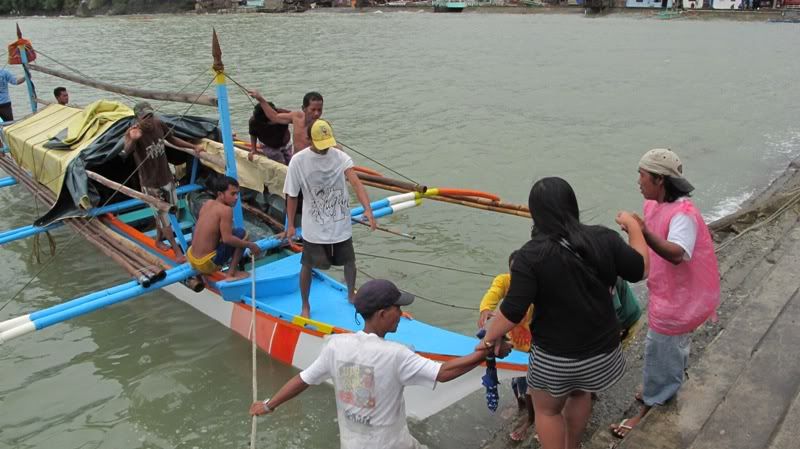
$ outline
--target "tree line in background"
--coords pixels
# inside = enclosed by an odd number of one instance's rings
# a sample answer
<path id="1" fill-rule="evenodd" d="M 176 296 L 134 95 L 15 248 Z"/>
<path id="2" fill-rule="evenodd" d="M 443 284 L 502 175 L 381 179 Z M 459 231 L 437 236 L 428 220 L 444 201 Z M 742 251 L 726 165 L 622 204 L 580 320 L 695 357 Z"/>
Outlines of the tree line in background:
<path id="1" fill-rule="evenodd" d="M 55 14 L 78 15 L 103 14 L 115 14 L 188 11 L 194 8 L 195 0 L 0 0 L 0 15 Z"/>

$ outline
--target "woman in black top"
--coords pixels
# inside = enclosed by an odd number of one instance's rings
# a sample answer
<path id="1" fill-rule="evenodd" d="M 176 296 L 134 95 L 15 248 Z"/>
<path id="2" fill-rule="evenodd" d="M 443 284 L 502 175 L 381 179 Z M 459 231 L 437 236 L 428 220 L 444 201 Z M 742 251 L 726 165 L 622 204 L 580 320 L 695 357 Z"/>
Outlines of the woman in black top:
<path id="1" fill-rule="evenodd" d="M 632 215 L 623 212 L 617 216 L 617 222 L 628 232 L 630 246 L 623 241 L 616 232 L 601 226 L 588 226 L 580 223 L 577 201 L 571 186 L 561 178 L 552 177 L 538 180 L 530 190 L 529 205 L 534 223 L 531 239 L 519 251 L 511 268 L 511 286 L 481 345 L 491 346 L 522 319 L 528 307 L 534 304 L 534 315 L 531 325 L 533 340 L 528 372 L 528 384 L 533 396 L 536 415 L 536 429 L 544 449 L 577 449 L 591 413 L 591 393 L 607 390 L 624 374 L 625 363 L 620 347 L 618 323 L 612 302 L 611 289 L 618 276 L 635 283 L 645 277 L 648 263 L 647 247 L 638 223 Z"/>

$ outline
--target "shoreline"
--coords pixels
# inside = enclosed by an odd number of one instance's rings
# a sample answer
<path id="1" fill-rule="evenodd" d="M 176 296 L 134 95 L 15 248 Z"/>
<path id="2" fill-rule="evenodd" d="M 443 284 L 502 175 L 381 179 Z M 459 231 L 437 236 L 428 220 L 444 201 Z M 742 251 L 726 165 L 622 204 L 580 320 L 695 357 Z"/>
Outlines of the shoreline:
<path id="1" fill-rule="evenodd" d="M 84 17 L 73 14 L 54 13 L 49 14 L 0 15 L 0 19 L 43 18 L 70 18 L 85 19 L 119 17 L 148 17 L 170 15 L 236 15 L 269 14 L 290 14 L 307 13 L 311 14 L 330 13 L 346 14 L 359 13 L 391 13 L 395 12 L 434 13 L 432 5 L 382 6 L 367 6 L 359 8 L 341 7 L 312 8 L 305 11 L 271 10 L 251 8 L 239 8 L 228 10 L 197 12 L 193 10 L 177 11 L 173 8 L 167 8 L 163 11 L 110 14 L 106 11 L 90 17 Z M 588 16 L 594 18 L 617 17 L 631 17 L 662 20 L 667 19 L 700 20 L 726 20 L 744 22 L 758 22 L 787 18 L 800 20 L 800 9 L 790 9 L 730 10 L 703 9 L 691 10 L 678 9 L 674 11 L 675 15 L 668 17 L 660 17 L 660 13 L 671 10 L 643 8 L 612 7 L 597 13 L 589 13 Z M 584 7 L 577 5 L 566 5 L 531 7 L 520 5 L 499 6 L 495 5 L 469 6 L 460 14 L 498 14 L 521 15 L 529 14 L 562 15 L 587 15 Z"/>

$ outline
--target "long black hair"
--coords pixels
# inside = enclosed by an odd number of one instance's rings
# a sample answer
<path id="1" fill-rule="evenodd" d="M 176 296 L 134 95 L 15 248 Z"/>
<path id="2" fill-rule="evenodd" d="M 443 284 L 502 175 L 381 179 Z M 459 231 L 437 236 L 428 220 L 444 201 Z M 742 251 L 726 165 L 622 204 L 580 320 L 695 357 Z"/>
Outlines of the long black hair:
<path id="1" fill-rule="evenodd" d="M 585 267 L 591 271 L 600 266 L 601 256 L 590 234 L 590 227 L 581 223 L 577 199 L 571 186 L 564 179 L 556 177 L 547 177 L 539 180 L 533 185 L 530 191 L 528 202 L 534 224 L 532 230 L 531 239 L 542 245 L 542 258 L 558 254 L 564 260 L 579 260 L 569 251 L 573 251 L 583 260 Z M 565 243 L 569 247 L 563 249 Z"/>

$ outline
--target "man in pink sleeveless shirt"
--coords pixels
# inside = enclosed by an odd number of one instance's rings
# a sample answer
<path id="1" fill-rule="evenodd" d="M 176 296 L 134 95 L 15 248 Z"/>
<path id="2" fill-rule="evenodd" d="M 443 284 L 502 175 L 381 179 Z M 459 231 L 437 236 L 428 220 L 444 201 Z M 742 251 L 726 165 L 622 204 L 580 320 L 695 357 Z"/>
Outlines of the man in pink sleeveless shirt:
<path id="1" fill-rule="evenodd" d="M 675 396 L 682 385 L 687 367 L 692 332 L 710 318 L 715 319 L 720 293 L 719 272 L 712 239 L 702 216 L 689 198 L 689 193 L 695 189 L 683 176 L 681 160 L 670 149 L 653 149 L 644 154 L 639 163 L 639 187 L 645 200 L 643 208 L 644 220 L 639 217 L 650 252 L 650 267 L 647 284 L 649 293 L 648 312 L 649 329 L 646 337 L 643 376 L 643 392 L 636 398 L 644 404 L 639 414 L 611 426 L 612 433 L 622 439 L 644 416 L 653 406 L 662 405 Z"/>

